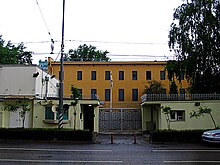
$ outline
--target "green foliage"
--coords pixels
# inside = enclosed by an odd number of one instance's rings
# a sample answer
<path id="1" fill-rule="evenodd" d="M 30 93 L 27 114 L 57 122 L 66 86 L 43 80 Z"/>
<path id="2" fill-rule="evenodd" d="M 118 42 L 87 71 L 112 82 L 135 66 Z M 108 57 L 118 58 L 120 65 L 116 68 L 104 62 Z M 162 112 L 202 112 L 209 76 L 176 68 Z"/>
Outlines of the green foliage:
<path id="1" fill-rule="evenodd" d="M 215 121 L 212 115 L 212 109 L 208 107 L 203 107 L 205 108 L 199 107 L 199 110 L 198 111 L 194 111 L 194 109 L 190 114 L 190 118 L 194 118 L 192 117 L 196 118 L 200 118 L 198 117 L 203 116 L 207 114 L 208 115 L 209 115 L 212 121 L 215 128 L 217 128 L 216 122 Z"/>
<path id="2" fill-rule="evenodd" d="M 1 34 L 0 36 L 0 64 L 31 64 L 32 62 L 32 58 L 31 60 L 32 54 L 34 52 L 27 51 L 23 51 L 27 48 L 25 47 L 24 47 L 23 43 L 21 43 L 17 46 L 13 45 L 9 40 L 6 44 L 5 42 L 2 38 Z"/>
<path id="3" fill-rule="evenodd" d="M 177 60 L 168 62 L 168 66 L 166 67 L 168 71 L 168 76 L 170 80 L 173 79 L 174 74 L 180 82 L 181 81 L 180 77 L 183 72 L 189 81 L 191 86 L 191 93 L 209 93 L 220 92 L 220 71 L 219 73 L 220 57 L 219 55 L 220 51 L 220 9 L 220 5 L 219 0 L 188 0 L 176 9 L 173 15 L 173 21 L 169 34 L 169 45 L 170 49 L 174 51 Z"/>
<path id="4" fill-rule="evenodd" d="M 178 94 L 178 89 L 176 84 L 175 81 L 171 81 L 170 85 L 170 89 L 169 93 L 172 94 Z"/>
<path id="5" fill-rule="evenodd" d="M 78 88 L 73 85 L 71 85 L 71 92 L 73 99 L 74 99 L 78 98 L 78 100 L 81 95 L 79 92 Z"/>
<path id="6" fill-rule="evenodd" d="M 67 54 L 64 58 L 64 61 L 110 61 L 110 60 L 107 56 L 108 52 L 109 53 L 106 49 L 106 51 L 98 50 L 97 49 L 95 46 L 83 44 L 84 45 L 81 45 L 76 49 L 75 50 L 71 49 L 69 51 L 68 56 Z"/>
<path id="7" fill-rule="evenodd" d="M 5 104 L 4 108 L 3 106 L 2 109 L 4 111 L 8 111 L 15 112 L 19 111 L 19 114 L 22 119 L 22 128 L 24 128 L 25 116 L 25 114 L 31 110 L 29 107 L 28 101 L 29 100 L 25 98 L 22 100 L 18 100 L 14 102 L 6 103 Z"/>
<path id="8" fill-rule="evenodd" d="M 206 130 L 155 130 L 150 134 L 150 138 L 151 142 L 179 142 L 184 143 L 182 142 L 193 143 L 200 143 L 202 142 L 201 135 L 202 135 L 204 131 L 208 131 Z"/>
<path id="9" fill-rule="evenodd" d="M 162 83 L 155 80 L 151 80 L 153 81 L 149 81 L 147 86 L 146 84 L 145 86 L 144 93 L 147 94 L 162 94 L 162 92 L 164 88 L 163 89 L 163 84 Z"/>
<path id="10" fill-rule="evenodd" d="M 50 128 L 18 128 L 0 128 L 0 139 L 9 140 L 33 140 L 40 141 L 38 140 L 51 141 L 71 141 L 92 142 L 92 132 L 90 131 L 81 130 L 77 130 L 62 128 L 64 129 Z"/>
<path id="11" fill-rule="evenodd" d="M 164 113 L 164 116 L 165 114 L 167 125 L 169 131 L 170 129 L 170 119 L 171 107 L 168 106 L 164 107 L 162 105 L 161 110 L 162 108 L 162 113 Z"/>

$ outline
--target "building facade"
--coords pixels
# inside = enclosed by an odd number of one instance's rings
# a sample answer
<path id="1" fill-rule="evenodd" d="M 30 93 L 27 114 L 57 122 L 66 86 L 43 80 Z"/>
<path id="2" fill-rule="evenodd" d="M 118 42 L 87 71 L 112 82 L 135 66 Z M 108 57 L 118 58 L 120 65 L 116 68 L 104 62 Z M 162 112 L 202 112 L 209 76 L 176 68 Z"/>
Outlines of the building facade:
<path id="1" fill-rule="evenodd" d="M 98 96 L 103 108 L 141 108 L 141 97 L 143 94 L 145 87 L 149 81 L 154 80 L 162 83 L 164 87 L 164 93 L 169 93 L 169 81 L 167 78 L 167 73 L 163 70 L 167 62 L 115 62 L 82 62 L 77 61 L 72 62 L 64 62 L 64 95 L 71 95 L 71 85 L 74 85 L 79 91 L 83 97 L 91 97 Z M 49 64 L 48 66 L 48 70 L 50 74 L 54 74 L 58 79 L 59 76 L 60 62 L 56 62 L 49 58 L 48 60 Z M 177 83 L 180 94 L 184 92 L 188 86 L 187 81 L 183 80 L 181 84 Z"/>

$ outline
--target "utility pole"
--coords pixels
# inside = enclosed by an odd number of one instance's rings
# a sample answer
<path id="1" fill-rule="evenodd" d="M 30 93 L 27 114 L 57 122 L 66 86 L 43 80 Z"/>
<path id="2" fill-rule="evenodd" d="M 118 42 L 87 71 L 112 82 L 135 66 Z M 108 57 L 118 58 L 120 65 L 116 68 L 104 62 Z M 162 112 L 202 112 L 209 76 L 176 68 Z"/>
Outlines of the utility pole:
<path id="1" fill-rule="evenodd" d="M 62 35 L 61 50 L 60 69 L 59 78 L 60 82 L 59 87 L 59 128 L 63 128 L 63 111 L 64 113 L 63 106 L 63 88 L 64 72 L 64 65 L 63 63 L 64 59 L 63 61 L 64 47 L 64 21 L 65 5 L 65 0 L 63 0 L 63 13 L 62 28 Z"/>

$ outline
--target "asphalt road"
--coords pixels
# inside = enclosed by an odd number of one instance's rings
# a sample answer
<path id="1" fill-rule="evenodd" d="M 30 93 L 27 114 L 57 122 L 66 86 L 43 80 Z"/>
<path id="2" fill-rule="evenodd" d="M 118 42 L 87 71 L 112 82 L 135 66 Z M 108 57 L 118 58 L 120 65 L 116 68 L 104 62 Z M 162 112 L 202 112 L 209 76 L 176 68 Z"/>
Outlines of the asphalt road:
<path id="1" fill-rule="evenodd" d="M 62 164 L 80 164 L 84 165 L 89 164 L 127 164 L 131 165 L 152 164 L 156 165 L 163 164 L 199 164 L 197 165 L 204 164 L 204 165 L 211 164 L 220 164 L 220 147 L 210 146 L 199 144 L 168 143 L 158 144 L 152 144 L 147 142 L 143 136 L 136 136 L 136 145 L 135 142 L 134 136 L 122 135 L 124 136 L 114 136 L 112 140 L 111 135 L 104 135 L 98 137 L 95 144 L 78 144 L 70 142 L 47 142 L 15 141 L 0 141 L 0 164 L 9 165 L 27 165 L 31 164 L 36 165 L 47 164 L 51 165 Z"/>

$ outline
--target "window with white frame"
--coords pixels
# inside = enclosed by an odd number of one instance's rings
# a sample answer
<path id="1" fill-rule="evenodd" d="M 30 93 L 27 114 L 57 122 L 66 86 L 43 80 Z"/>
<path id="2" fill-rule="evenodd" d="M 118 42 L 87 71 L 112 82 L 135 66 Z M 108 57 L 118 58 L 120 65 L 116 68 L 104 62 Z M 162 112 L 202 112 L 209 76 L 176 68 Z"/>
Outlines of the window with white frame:
<path id="1" fill-rule="evenodd" d="M 52 110 L 52 106 L 45 106 L 45 120 L 58 120 L 58 115 L 59 117 L 58 111 L 54 112 Z M 68 120 L 68 110 L 65 110 L 64 108 L 63 114 L 63 118 L 64 120 Z"/>
<path id="2" fill-rule="evenodd" d="M 171 110 L 170 115 L 170 120 L 173 121 L 185 121 L 185 111 L 183 110 Z"/>

